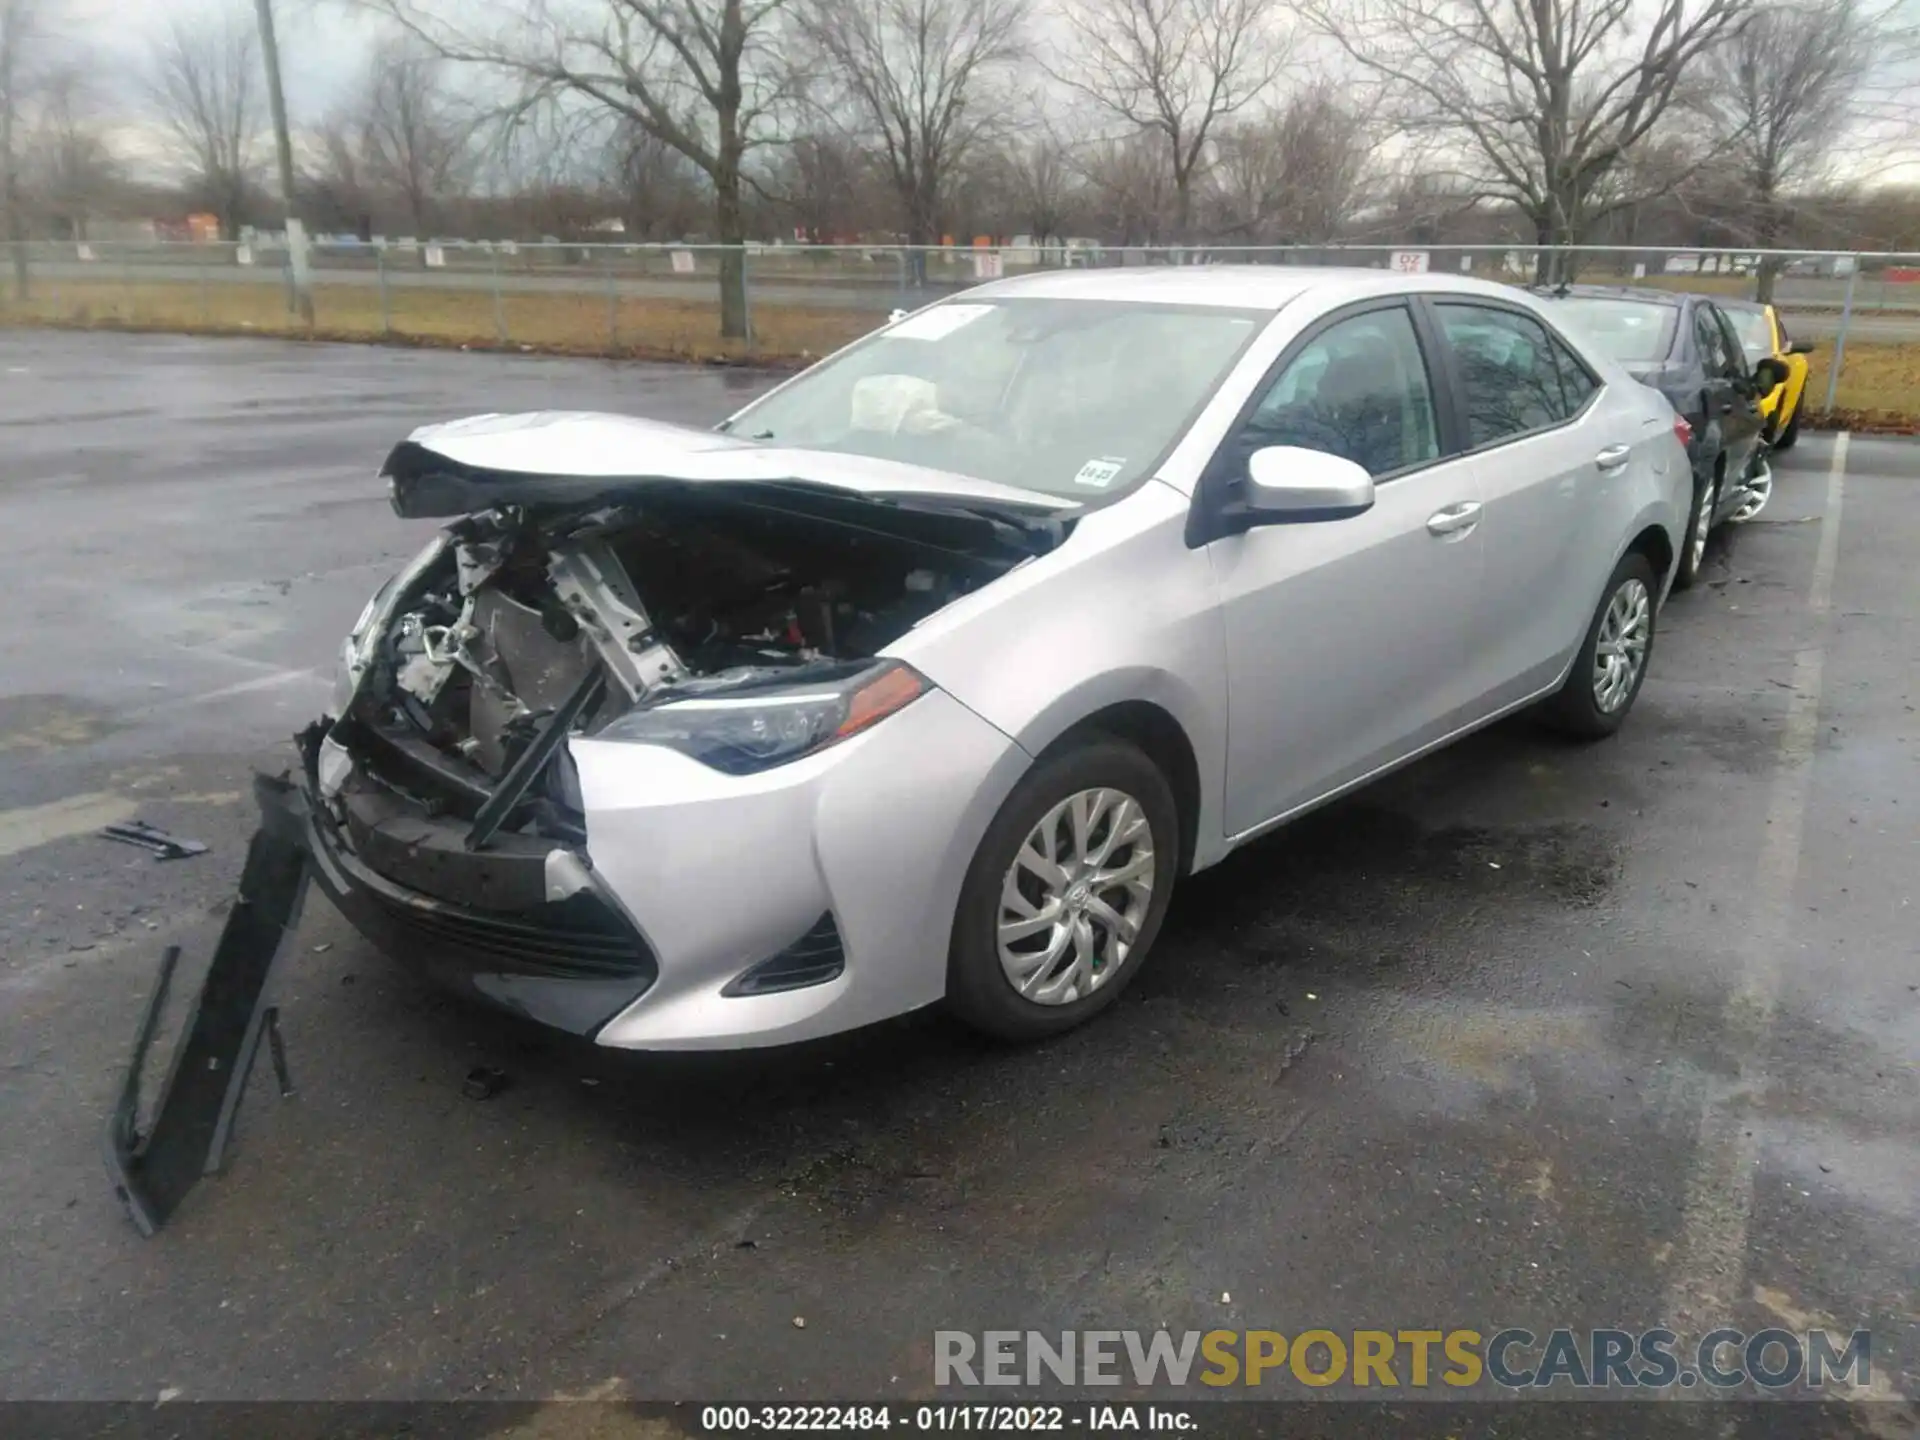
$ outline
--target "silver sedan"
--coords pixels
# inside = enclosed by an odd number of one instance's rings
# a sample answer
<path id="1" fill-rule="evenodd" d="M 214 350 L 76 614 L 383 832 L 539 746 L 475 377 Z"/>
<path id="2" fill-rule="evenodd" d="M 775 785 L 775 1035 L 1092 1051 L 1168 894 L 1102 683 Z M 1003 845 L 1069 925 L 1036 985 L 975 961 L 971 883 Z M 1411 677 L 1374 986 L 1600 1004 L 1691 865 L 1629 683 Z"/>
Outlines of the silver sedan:
<path id="1" fill-rule="evenodd" d="M 448 521 L 437 541 L 374 597 L 346 644 L 332 713 L 302 738 L 301 808 L 314 877 L 355 923 L 399 957 L 468 992 L 614 1047 L 710 1048 L 800 1041 L 937 1003 L 1000 1037 L 1040 1037 L 1077 1025 L 1114 1001 L 1149 957 L 1175 883 L 1292 818 L 1523 706 L 1573 734 L 1598 739 L 1623 723 L 1644 679 L 1687 510 L 1690 472 L 1668 403 L 1566 332 L 1526 293 L 1461 278 L 1322 269 L 1220 268 L 1042 274 L 985 286 L 903 318 L 785 383 L 712 432 L 594 413 L 481 416 L 421 430 L 396 448 L 384 469 L 398 513 Z"/>

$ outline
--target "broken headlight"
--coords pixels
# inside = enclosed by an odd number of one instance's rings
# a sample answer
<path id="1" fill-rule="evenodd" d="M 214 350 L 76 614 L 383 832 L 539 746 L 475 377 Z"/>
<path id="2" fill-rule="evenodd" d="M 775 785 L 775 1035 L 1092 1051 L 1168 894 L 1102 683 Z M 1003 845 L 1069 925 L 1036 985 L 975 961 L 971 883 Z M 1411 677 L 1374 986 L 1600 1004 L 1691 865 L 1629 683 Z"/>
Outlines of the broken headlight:
<path id="1" fill-rule="evenodd" d="M 335 718 L 345 713 L 372 658 L 375 645 L 398 597 L 412 586 L 441 556 L 447 544 L 445 536 L 436 536 L 409 564 L 379 587 L 369 599 L 341 646 L 337 664 L 330 712 Z"/>
<path id="2" fill-rule="evenodd" d="M 659 692 L 659 700 L 612 721 L 596 738 L 656 744 L 674 749 L 726 774 L 745 775 L 787 763 L 846 739 L 909 704 L 932 686 L 920 673 L 897 660 L 813 668 L 805 679 L 757 670 L 738 676 L 721 675 Z"/>

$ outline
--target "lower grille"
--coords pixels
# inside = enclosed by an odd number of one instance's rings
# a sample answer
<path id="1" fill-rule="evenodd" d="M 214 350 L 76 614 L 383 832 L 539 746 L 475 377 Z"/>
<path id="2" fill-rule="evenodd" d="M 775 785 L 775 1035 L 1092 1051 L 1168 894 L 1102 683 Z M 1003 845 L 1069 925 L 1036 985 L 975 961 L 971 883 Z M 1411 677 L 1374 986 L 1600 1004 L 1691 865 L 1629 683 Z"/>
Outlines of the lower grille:
<path id="1" fill-rule="evenodd" d="M 611 923 L 605 929 L 541 923 L 476 912 L 460 912 L 441 907 L 423 908 L 378 895 L 379 906 L 398 929 L 425 942 L 452 946 L 500 961 L 511 972 L 567 978 L 652 978 L 656 972 L 655 958 L 636 934 L 618 932 Z"/>
<path id="2" fill-rule="evenodd" d="M 781 992 L 822 984 L 839 976 L 845 968 L 845 957 L 841 939 L 832 915 L 825 914 L 804 936 L 774 956 L 756 965 L 733 980 L 721 991 L 724 996 L 739 997 Z"/>

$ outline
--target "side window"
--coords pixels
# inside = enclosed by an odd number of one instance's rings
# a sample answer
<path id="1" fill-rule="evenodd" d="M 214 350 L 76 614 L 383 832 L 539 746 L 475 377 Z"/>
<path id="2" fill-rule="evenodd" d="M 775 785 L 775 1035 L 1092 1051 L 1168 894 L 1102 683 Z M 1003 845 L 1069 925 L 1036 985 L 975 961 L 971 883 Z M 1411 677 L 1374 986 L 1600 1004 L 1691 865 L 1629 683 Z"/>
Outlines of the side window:
<path id="1" fill-rule="evenodd" d="M 1732 373 L 1730 362 L 1727 352 L 1727 341 L 1711 308 L 1704 304 L 1699 304 L 1693 310 L 1696 344 L 1699 350 L 1702 367 L 1709 376 L 1725 378 Z"/>
<path id="2" fill-rule="evenodd" d="M 1409 312 L 1403 307 L 1372 311 L 1335 323 L 1312 340 L 1271 383 L 1254 410 L 1228 444 L 1228 452 L 1240 474 L 1254 450 L 1281 445 L 1318 450 L 1355 461 L 1377 477 L 1438 458 L 1439 450 L 1430 382 Z"/>
<path id="3" fill-rule="evenodd" d="M 1713 313 L 1719 325 L 1726 350 L 1728 367 L 1725 373 L 1730 378 L 1740 379 L 1750 375 L 1751 369 L 1745 351 L 1729 318 L 1716 307 Z"/>
<path id="4" fill-rule="evenodd" d="M 1559 373 L 1566 414 L 1570 416 L 1578 412 L 1585 404 L 1589 396 L 1600 387 L 1598 382 L 1586 367 L 1558 337 L 1552 338 L 1552 352 Z"/>
<path id="5" fill-rule="evenodd" d="M 1443 329 L 1458 364 L 1465 391 L 1469 447 L 1476 448 L 1557 423 L 1572 413 L 1563 389 L 1560 360 L 1544 326 L 1532 318 L 1504 309 L 1455 303 L 1436 305 Z"/>

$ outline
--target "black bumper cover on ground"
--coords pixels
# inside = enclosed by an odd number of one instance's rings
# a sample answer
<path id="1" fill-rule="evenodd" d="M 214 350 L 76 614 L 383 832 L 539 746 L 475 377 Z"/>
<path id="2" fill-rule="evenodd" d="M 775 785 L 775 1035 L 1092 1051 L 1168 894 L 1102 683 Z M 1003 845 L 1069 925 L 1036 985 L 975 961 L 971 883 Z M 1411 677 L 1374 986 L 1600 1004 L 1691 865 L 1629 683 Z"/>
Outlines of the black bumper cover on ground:
<path id="1" fill-rule="evenodd" d="M 269 1041 L 286 1090 L 274 1008 L 267 1003 L 272 971 L 296 925 L 310 878 L 360 931 L 395 958 L 454 988 L 556 1028 L 588 1035 L 650 988 L 658 973 L 652 952 L 624 916 L 586 890 L 556 901 L 546 900 L 545 860 L 553 844 L 505 834 L 488 851 L 465 850 L 462 828 L 424 818 L 370 790 L 345 796 L 346 826 L 338 825 L 313 795 L 311 752 L 305 781 L 259 776 L 254 783 L 262 821 L 249 846 L 238 890 L 145 1133 L 139 1129 L 140 1083 L 179 958 L 177 947 L 166 952 L 107 1133 L 107 1167 L 137 1229 L 154 1234 L 203 1175 L 218 1173 L 259 1046 Z M 369 856 L 398 881 L 371 869 L 359 856 Z"/>

